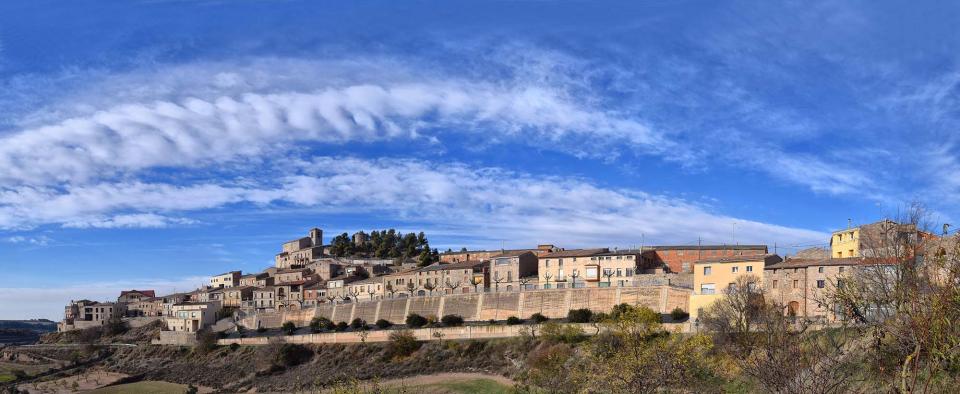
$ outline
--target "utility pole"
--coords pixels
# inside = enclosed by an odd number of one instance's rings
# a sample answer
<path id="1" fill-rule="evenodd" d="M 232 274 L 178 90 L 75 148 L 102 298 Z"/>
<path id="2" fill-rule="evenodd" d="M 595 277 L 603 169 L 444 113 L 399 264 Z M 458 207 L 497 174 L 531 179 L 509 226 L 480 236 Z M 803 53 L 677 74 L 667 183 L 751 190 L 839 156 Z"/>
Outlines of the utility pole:
<path id="1" fill-rule="evenodd" d="M 698 260 L 702 260 L 702 237 L 698 236 Z"/>
<path id="2" fill-rule="evenodd" d="M 733 228 L 733 241 L 734 245 L 737 245 L 736 236 L 736 227 L 737 223 L 735 222 L 734 221 L 732 226 Z"/>

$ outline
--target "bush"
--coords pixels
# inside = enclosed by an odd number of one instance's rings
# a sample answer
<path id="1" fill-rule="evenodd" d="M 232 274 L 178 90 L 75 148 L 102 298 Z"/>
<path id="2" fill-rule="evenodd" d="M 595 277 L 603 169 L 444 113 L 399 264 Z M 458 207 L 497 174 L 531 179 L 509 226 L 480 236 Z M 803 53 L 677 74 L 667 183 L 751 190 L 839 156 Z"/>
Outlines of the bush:
<path id="1" fill-rule="evenodd" d="M 685 320 L 689 317 L 689 313 L 685 311 L 679 307 L 675 307 L 671 312 L 670 315 L 672 320 L 675 321 L 681 321 Z"/>
<path id="2" fill-rule="evenodd" d="M 283 323 L 281 327 L 282 331 L 286 333 L 286 335 L 293 335 L 296 330 L 296 326 L 292 321 L 288 321 Z"/>
<path id="3" fill-rule="evenodd" d="M 267 331 L 267 328 L 263 327 L 259 327 L 255 330 L 259 333 L 263 333 Z"/>
<path id="4" fill-rule="evenodd" d="M 499 322 L 495 319 L 489 319 L 488 322 L 489 325 L 497 325 L 498 323 Z"/>
<path id="5" fill-rule="evenodd" d="M 331 329 L 327 327 L 333 326 L 333 322 L 326 318 L 322 317 L 314 317 L 311 321 L 309 326 L 311 330 L 311 332 L 315 333 L 319 332 L 323 329 Z"/>
<path id="6" fill-rule="evenodd" d="M 217 347 L 218 334 L 213 332 L 209 330 L 204 330 L 199 332 L 197 336 L 197 343 L 194 348 L 197 353 L 201 354 L 205 354 L 210 352 L 216 349 Z"/>
<path id="7" fill-rule="evenodd" d="M 590 322 L 593 323 L 601 323 L 610 319 L 610 318 L 609 314 L 602 312 L 598 312 L 600 313 L 594 313 L 591 317 Z"/>
<path id="8" fill-rule="evenodd" d="M 537 324 L 540 324 L 549 320 L 550 319 L 546 317 L 540 313 L 535 313 L 530 316 L 530 320 Z"/>
<path id="9" fill-rule="evenodd" d="M 350 326 L 351 329 L 356 330 L 367 328 L 367 325 L 365 321 L 359 318 L 356 318 L 351 321 Z"/>
<path id="10" fill-rule="evenodd" d="M 336 330 L 337 326 L 338 325 L 331 320 L 327 319 L 324 318 L 322 324 L 323 328 L 326 330 L 331 331 Z"/>
<path id="11" fill-rule="evenodd" d="M 292 344 L 279 344 L 276 348 L 270 349 L 273 353 L 271 359 L 273 365 L 280 367 L 287 367 L 299 365 L 309 360 L 314 354 L 310 349 L 302 345 Z"/>
<path id="12" fill-rule="evenodd" d="M 464 324 L 464 320 L 460 315 L 449 314 L 451 315 L 446 315 L 441 318 L 441 322 L 446 326 L 454 327 L 458 326 L 462 326 Z"/>
<path id="13" fill-rule="evenodd" d="M 384 329 L 388 328 L 393 325 L 392 323 L 384 319 L 380 319 L 375 322 L 376 327 L 381 328 L 379 329 Z"/>
<path id="14" fill-rule="evenodd" d="M 240 347 L 240 345 L 236 343 L 231 343 L 233 344 L 230 344 L 229 348 L 231 351 L 235 351 L 239 349 Z"/>
<path id="15" fill-rule="evenodd" d="M 411 314 L 407 316 L 405 321 L 406 325 L 412 328 L 419 328 L 425 326 L 428 322 L 427 318 L 417 314 Z"/>
<path id="16" fill-rule="evenodd" d="M 409 356 L 419 348 L 421 344 L 416 339 L 416 338 L 410 330 L 398 330 L 391 333 L 389 337 L 389 342 L 387 346 L 385 355 L 387 359 L 395 359 Z"/>
<path id="17" fill-rule="evenodd" d="M 349 326 L 346 322 L 340 321 L 342 322 L 337 323 L 335 329 L 337 331 L 345 331 Z"/>
<path id="18" fill-rule="evenodd" d="M 561 324 L 557 322 L 546 322 L 541 329 L 541 336 L 547 340 L 553 342 L 574 343 L 579 341 L 584 338 L 584 332 L 580 326 L 565 324 Z"/>
<path id="19" fill-rule="evenodd" d="M 584 308 L 580 309 L 573 309 L 568 312 L 567 321 L 574 323 L 586 323 L 590 322 L 593 315 L 593 312 L 589 309 Z"/>
<path id="20" fill-rule="evenodd" d="M 515 316 L 511 316 L 506 319 L 506 323 L 509 325 L 515 325 L 522 324 L 523 320 Z"/>

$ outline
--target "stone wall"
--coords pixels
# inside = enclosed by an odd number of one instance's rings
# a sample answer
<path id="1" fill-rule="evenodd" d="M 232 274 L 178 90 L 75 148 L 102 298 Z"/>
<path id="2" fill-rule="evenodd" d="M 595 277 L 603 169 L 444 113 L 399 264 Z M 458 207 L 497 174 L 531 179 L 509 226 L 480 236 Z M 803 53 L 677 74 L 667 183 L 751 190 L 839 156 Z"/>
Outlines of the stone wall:
<path id="1" fill-rule="evenodd" d="M 196 345 L 197 341 L 196 333 L 180 331 L 160 331 L 160 335 L 158 339 L 151 340 L 151 343 L 155 345 L 167 345 L 188 346 L 192 346 Z"/>
<path id="2" fill-rule="evenodd" d="M 334 343 L 389 342 L 389 335 L 396 330 L 374 330 L 366 332 L 366 338 L 363 338 L 359 332 L 340 332 L 285 336 L 238 338 L 220 339 L 217 344 L 224 345 L 238 344 L 243 345 L 266 345 L 270 343 L 286 343 L 309 344 Z M 445 327 L 441 328 L 424 328 L 410 330 L 418 340 L 424 341 L 437 340 L 452 340 L 485 339 L 519 336 L 523 330 L 528 330 L 537 326 L 525 325 L 481 325 L 479 326 Z M 664 323 L 664 329 L 673 332 L 689 332 L 689 325 L 685 323 Z M 580 326 L 586 335 L 592 335 L 597 332 L 592 324 L 583 324 L 567 323 Z M 439 339 L 435 334 L 440 333 Z"/>
<path id="3" fill-rule="evenodd" d="M 305 309 L 251 314 L 241 319 L 240 324 L 248 328 L 277 328 L 287 321 L 292 321 L 298 326 L 306 326 L 315 317 L 324 317 L 336 322 L 349 322 L 355 318 L 361 318 L 371 324 L 381 318 L 396 324 L 402 324 L 408 314 L 415 313 L 425 316 L 441 317 L 448 314 L 458 314 L 468 321 L 504 320 L 512 315 L 525 319 L 534 313 L 540 313 L 550 318 L 565 318 L 570 309 L 587 308 L 597 312 L 607 312 L 615 305 L 621 303 L 646 306 L 665 315 L 677 307 L 687 311 L 691 292 L 688 288 L 660 285 L 654 286 L 599 288 L 532 290 L 518 292 L 482 293 L 429 296 L 390 299 L 333 305 L 327 304 Z"/>

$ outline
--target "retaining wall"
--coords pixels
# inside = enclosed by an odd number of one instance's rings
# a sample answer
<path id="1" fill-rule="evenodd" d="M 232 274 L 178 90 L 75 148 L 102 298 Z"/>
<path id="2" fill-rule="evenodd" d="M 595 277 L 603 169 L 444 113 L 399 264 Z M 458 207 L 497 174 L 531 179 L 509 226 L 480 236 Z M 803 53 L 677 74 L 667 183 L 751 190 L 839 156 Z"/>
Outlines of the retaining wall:
<path id="1" fill-rule="evenodd" d="M 371 324 L 380 319 L 384 319 L 396 324 L 402 324 L 408 314 L 415 313 L 425 316 L 441 317 L 448 314 L 458 314 L 468 321 L 504 320 L 512 315 L 526 319 L 533 313 L 540 313 L 550 318 L 565 318 L 570 309 L 587 308 L 597 312 L 607 312 L 615 305 L 622 303 L 645 306 L 660 313 L 668 313 L 678 307 L 684 310 L 688 308 L 691 289 L 664 285 L 632 287 L 529 290 L 514 292 L 458 294 L 365 301 L 343 304 L 324 304 L 311 308 L 251 314 L 241 320 L 240 325 L 253 329 L 260 327 L 277 328 L 287 321 L 292 321 L 298 326 L 306 326 L 315 317 L 324 317 L 336 322 L 349 322 L 355 318 L 361 318 Z"/>

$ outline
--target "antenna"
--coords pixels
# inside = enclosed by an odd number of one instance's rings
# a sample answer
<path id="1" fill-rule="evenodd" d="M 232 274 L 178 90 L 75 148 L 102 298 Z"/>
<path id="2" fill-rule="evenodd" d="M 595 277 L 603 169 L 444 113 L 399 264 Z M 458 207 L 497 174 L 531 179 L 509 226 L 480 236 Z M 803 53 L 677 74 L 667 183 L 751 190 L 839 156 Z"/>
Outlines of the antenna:
<path id="1" fill-rule="evenodd" d="M 852 219 L 848 218 L 848 225 L 847 229 L 850 229 L 852 226 Z"/>

